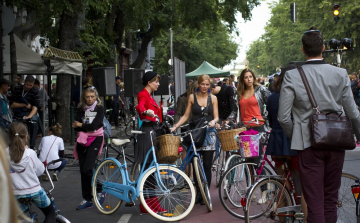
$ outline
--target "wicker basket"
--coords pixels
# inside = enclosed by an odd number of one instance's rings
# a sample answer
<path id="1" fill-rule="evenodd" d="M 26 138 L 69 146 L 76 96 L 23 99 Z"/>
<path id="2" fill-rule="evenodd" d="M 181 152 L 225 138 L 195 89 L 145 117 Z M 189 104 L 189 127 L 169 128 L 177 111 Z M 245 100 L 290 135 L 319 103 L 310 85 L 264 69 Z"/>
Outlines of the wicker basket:
<path id="1" fill-rule="evenodd" d="M 180 138 L 176 136 L 173 136 L 169 134 L 165 134 L 167 135 L 163 135 L 156 138 L 155 144 L 158 163 L 166 163 L 171 164 L 175 162 L 177 160 L 178 156 L 178 152 L 180 144 Z"/>
<path id="2" fill-rule="evenodd" d="M 245 131 L 247 129 L 245 128 L 238 128 L 236 129 L 221 131 L 220 130 L 217 134 L 221 144 L 221 148 L 223 151 L 227 151 L 238 150 L 239 146 L 238 147 L 236 140 L 233 138 L 241 132 Z"/>

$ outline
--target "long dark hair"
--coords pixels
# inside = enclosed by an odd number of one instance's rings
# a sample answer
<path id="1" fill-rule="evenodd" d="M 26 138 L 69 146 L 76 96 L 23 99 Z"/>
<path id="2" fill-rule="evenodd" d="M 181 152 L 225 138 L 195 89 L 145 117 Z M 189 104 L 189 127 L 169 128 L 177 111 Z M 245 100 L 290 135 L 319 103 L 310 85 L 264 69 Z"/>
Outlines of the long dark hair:
<path id="1" fill-rule="evenodd" d="M 281 88 L 285 73 L 290 70 L 295 69 L 296 67 L 296 66 L 292 64 L 286 67 L 281 69 L 281 72 L 278 78 L 274 83 L 274 86 L 273 86 L 276 92 L 280 92 Z"/>
<path id="2" fill-rule="evenodd" d="M 14 122 L 10 125 L 9 130 L 9 134 L 10 142 L 9 149 L 10 159 L 16 163 L 20 162 L 23 156 L 25 149 L 26 144 L 27 146 L 25 139 L 28 133 L 27 131 L 27 127 L 23 124 L 19 122 Z"/>
<path id="3" fill-rule="evenodd" d="M 245 73 L 250 72 L 252 74 L 253 78 L 253 84 L 254 88 L 259 85 L 256 79 L 256 77 L 254 73 L 251 69 L 244 69 L 241 73 L 239 78 L 237 90 L 239 98 L 240 101 L 242 97 L 242 96 L 245 92 L 246 88 L 245 82 L 244 81 Z"/>

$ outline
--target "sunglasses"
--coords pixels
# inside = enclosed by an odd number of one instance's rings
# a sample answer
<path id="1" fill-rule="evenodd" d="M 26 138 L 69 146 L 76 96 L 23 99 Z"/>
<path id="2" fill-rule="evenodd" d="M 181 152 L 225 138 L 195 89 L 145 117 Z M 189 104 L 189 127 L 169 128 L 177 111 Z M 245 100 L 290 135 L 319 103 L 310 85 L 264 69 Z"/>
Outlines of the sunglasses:
<path id="1" fill-rule="evenodd" d="M 88 88 L 95 89 L 95 87 L 93 86 L 87 86 L 83 88 L 85 89 L 84 90 Z"/>

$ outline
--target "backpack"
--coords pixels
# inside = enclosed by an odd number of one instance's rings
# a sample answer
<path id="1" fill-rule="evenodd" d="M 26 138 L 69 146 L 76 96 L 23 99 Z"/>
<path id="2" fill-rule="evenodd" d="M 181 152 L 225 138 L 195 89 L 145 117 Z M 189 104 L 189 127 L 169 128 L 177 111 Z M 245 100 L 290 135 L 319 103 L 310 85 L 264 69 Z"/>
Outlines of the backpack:
<path id="1" fill-rule="evenodd" d="M 104 138 L 107 139 L 110 137 L 111 133 L 111 125 L 108 120 L 107 120 L 105 116 L 104 116 L 103 120 L 103 124 Z"/>

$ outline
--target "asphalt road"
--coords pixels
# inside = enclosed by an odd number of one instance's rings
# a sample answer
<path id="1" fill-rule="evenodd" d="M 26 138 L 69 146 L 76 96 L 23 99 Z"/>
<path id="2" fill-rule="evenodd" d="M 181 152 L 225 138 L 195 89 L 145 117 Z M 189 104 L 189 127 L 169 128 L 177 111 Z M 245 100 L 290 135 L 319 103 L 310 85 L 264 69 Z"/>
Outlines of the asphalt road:
<path id="1" fill-rule="evenodd" d="M 126 207 L 123 205 L 114 213 L 110 215 L 105 215 L 99 212 L 96 207 L 83 210 L 75 210 L 76 206 L 82 201 L 79 168 L 77 164 L 71 165 L 70 163 L 59 176 L 59 181 L 55 182 L 55 189 L 53 193 L 57 207 L 65 217 L 73 223 L 101 223 L 105 222 L 110 223 L 148 223 L 159 222 L 158 220 L 149 215 L 141 215 L 138 207 L 139 201 L 135 207 Z M 207 212 L 206 206 L 195 205 L 193 211 L 184 219 L 180 222 L 192 223 L 201 222 L 211 223 L 214 222 L 243 222 L 243 220 L 238 219 L 228 214 L 221 204 L 218 195 L 218 189 L 213 184 L 210 190 L 213 203 L 213 212 Z M 344 168 L 344 172 L 350 173 L 357 176 L 360 176 L 360 148 L 354 149 L 356 150 L 346 152 Z M 39 222 L 43 222 L 44 218 L 40 210 L 33 205 L 34 210 L 39 214 Z M 126 151 L 127 154 L 132 154 L 134 149 L 130 146 Z M 48 188 L 49 184 L 43 181 L 43 187 Z"/>

